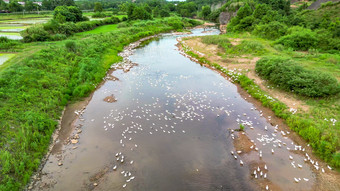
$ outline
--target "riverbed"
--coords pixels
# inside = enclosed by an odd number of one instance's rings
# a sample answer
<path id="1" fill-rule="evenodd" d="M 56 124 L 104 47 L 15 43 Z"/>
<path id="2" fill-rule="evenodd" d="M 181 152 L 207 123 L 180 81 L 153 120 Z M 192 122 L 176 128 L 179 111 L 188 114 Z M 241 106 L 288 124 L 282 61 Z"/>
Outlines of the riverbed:
<path id="1" fill-rule="evenodd" d="M 263 111 L 250 101 L 245 94 L 240 94 L 238 87 L 217 72 L 196 63 L 180 53 L 176 46 L 177 42 L 176 38 L 185 36 L 218 34 L 219 30 L 211 29 L 207 32 L 202 29 L 194 29 L 191 34 L 163 34 L 152 41 L 135 49 L 128 48 L 122 54 L 126 56 L 125 62 L 112 68 L 102 84 L 85 102 L 72 105 L 65 111 L 59 136 L 40 174 L 34 178 L 33 190 L 146 190 L 150 191 L 197 190 L 259 190 L 268 188 L 268 190 L 313 190 L 317 178 L 312 165 L 304 161 L 309 155 L 305 153 L 311 149 L 305 144 L 300 146 L 289 137 L 295 134 L 274 122 L 274 117 L 264 115 Z M 327 167 L 318 164 L 318 168 L 326 172 L 330 171 Z M 249 144 L 239 146 L 238 140 L 246 140 Z M 245 131 L 237 132 L 241 123 Z"/>

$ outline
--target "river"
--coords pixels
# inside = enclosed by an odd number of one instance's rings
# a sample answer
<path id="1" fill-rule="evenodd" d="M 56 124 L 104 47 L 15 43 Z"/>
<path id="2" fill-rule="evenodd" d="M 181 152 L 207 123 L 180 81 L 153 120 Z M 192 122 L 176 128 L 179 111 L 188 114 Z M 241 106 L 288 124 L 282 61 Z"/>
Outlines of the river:
<path id="1" fill-rule="evenodd" d="M 82 111 L 75 111 L 80 115 L 74 119 L 73 109 L 84 103 L 69 107 L 65 112 L 61 131 L 55 145 L 34 185 L 32 190 L 137 190 L 158 191 L 258 190 L 268 185 L 270 190 L 312 190 L 316 177 L 310 165 L 304 162 L 306 145 L 300 147 L 289 138 L 290 132 L 273 123 L 270 116 L 265 117 L 259 109 L 238 91 L 238 87 L 217 72 L 196 63 L 181 54 L 176 46 L 176 39 L 184 35 L 165 34 L 147 44 L 134 50 L 128 58 L 136 65 L 127 71 L 120 69 L 112 70 L 108 77 L 89 99 Z M 248 137 L 253 147 L 249 152 L 238 153 L 234 146 L 234 139 L 242 135 Z M 202 29 L 193 29 L 191 36 L 200 35 L 219 34 L 214 28 L 208 33 L 202 33 Z M 243 134 L 232 130 L 239 129 L 241 122 L 246 127 Z"/>

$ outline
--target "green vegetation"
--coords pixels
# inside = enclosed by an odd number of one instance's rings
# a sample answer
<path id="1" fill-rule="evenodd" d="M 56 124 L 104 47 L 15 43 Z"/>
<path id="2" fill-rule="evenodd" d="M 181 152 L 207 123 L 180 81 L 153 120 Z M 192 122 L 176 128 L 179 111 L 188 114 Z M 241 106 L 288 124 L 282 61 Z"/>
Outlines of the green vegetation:
<path id="1" fill-rule="evenodd" d="M 74 33 L 92 30 L 98 26 L 109 24 L 115 24 L 121 21 L 116 17 L 111 17 L 103 20 L 99 20 L 87 21 L 75 23 L 71 22 L 61 23 L 56 20 L 51 20 L 47 23 L 30 27 L 21 32 L 24 42 L 44 41 L 59 40 L 65 39 L 67 37 L 74 34 Z"/>
<path id="2" fill-rule="evenodd" d="M 255 41 L 251 41 L 245 40 L 238 44 L 239 45 L 229 47 L 226 51 L 227 54 L 238 55 L 250 54 L 257 55 L 262 55 L 267 52 L 267 51 L 262 43 Z"/>
<path id="3" fill-rule="evenodd" d="M 11 40 L 5 37 L 0 37 L 0 51 L 10 51 L 17 48 L 17 46 L 21 44 L 19 41 L 15 40 Z"/>
<path id="4" fill-rule="evenodd" d="M 311 97 L 324 97 L 336 94 L 340 91 L 340 85 L 335 77 L 334 77 L 322 72 L 313 70 L 306 69 L 289 59 L 284 58 L 280 57 L 266 57 L 259 60 L 256 64 L 256 71 L 262 78 L 267 80 L 271 83 L 284 90 L 293 92 L 299 95 Z"/>
<path id="5" fill-rule="evenodd" d="M 188 19 L 184 19 L 177 17 L 169 17 L 171 18 L 159 19 L 151 21 L 141 21 L 131 22 L 125 27 L 122 26 L 114 31 L 100 34 L 90 35 L 82 39 L 62 41 L 58 43 L 50 44 L 45 48 L 32 54 L 21 60 L 17 60 L 16 64 L 11 64 L 0 71 L 0 125 L 2 128 L 0 130 L 0 160 L 1 164 L 0 175 L 0 190 L 18 190 L 27 184 L 33 171 L 35 171 L 39 165 L 41 159 L 46 153 L 52 134 L 57 126 L 57 122 L 65 105 L 70 101 L 79 99 L 90 94 L 101 81 L 112 64 L 121 60 L 117 53 L 122 50 L 124 46 L 141 38 L 174 29 L 172 26 L 178 26 L 191 27 L 193 22 Z"/>
<path id="6" fill-rule="evenodd" d="M 190 49 L 186 50 L 188 54 L 198 59 L 201 63 L 205 63 L 230 76 L 254 97 L 273 110 L 276 116 L 283 118 L 288 126 L 309 142 L 315 153 L 327 162 L 335 167 L 340 168 L 340 122 L 330 122 L 340 119 L 340 88 L 339 84 L 340 74 L 340 46 L 339 9 L 340 3 L 328 3 L 317 10 L 305 10 L 306 4 L 290 10 L 289 1 L 279 0 L 230 0 L 218 11 L 237 11 L 236 16 L 231 19 L 227 27 L 227 34 L 218 36 L 203 37 L 202 42 L 208 44 L 215 44 L 224 49 L 218 54 L 223 58 L 236 57 L 245 58 L 253 58 L 259 56 L 264 56 L 256 63 L 256 70 L 261 77 L 266 80 L 267 85 L 285 91 L 308 106 L 308 110 L 295 113 L 290 112 L 285 104 L 271 97 L 257 86 L 254 82 L 245 75 L 230 71 L 217 64 L 195 54 Z M 217 11 L 213 11 L 210 16 L 214 15 Z M 229 44 L 228 39 L 235 42 Z"/>
<path id="7" fill-rule="evenodd" d="M 208 44 L 214 44 L 219 46 L 219 48 L 223 48 L 225 51 L 229 46 L 230 48 L 230 42 L 228 38 L 229 37 L 224 36 L 220 36 L 210 35 L 208 36 L 202 36 L 201 39 L 203 43 Z"/>
<path id="8" fill-rule="evenodd" d="M 245 126 L 242 124 L 241 123 L 239 127 L 241 128 L 237 129 L 240 131 L 244 131 Z"/>
<path id="9" fill-rule="evenodd" d="M 337 123 L 332 123 L 329 119 L 338 119 L 340 115 L 340 103 L 339 94 L 334 97 L 328 97 L 324 99 L 303 98 L 310 107 L 310 111 L 303 113 L 298 113 L 294 114 L 290 112 L 285 104 L 272 97 L 265 92 L 252 80 L 245 75 L 233 70 L 229 70 L 215 63 L 210 62 L 209 60 L 196 54 L 188 47 L 183 46 L 184 51 L 189 55 L 197 59 L 200 63 L 207 64 L 229 76 L 235 83 L 239 83 L 243 89 L 245 89 L 251 96 L 260 101 L 261 101 L 264 106 L 272 109 L 276 116 L 283 118 L 289 127 L 296 132 L 306 140 L 307 140 L 316 153 L 327 162 L 335 167 L 340 168 L 340 154 L 338 150 L 340 146 L 340 125 Z M 331 56 L 327 54 L 319 57 L 326 57 L 330 58 Z M 273 52 L 268 53 L 268 55 L 272 54 Z M 337 60 L 340 64 L 340 59 Z M 303 60 L 306 65 L 306 60 Z"/>
<path id="10" fill-rule="evenodd" d="M 79 33 L 75 34 L 78 35 L 82 35 L 80 36 L 84 35 L 93 34 L 105 33 L 113 31 L 117 29 L 117 24 L 112 24 L 110 25 L 106 25 L 100 26 L 92 30 Z"/>

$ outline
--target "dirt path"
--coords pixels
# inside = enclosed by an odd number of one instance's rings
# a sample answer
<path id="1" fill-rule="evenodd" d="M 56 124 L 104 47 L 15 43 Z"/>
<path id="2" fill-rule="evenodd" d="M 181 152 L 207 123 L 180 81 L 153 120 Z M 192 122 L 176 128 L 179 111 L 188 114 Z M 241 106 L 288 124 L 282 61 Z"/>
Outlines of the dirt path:
<path id="1" fill-rule="evenodd" d="M 248 77 L 254 80 L 254 82 L 260 86 L 260 88 L 287 105 L 288 107 L 304 111 L 306 111 L 310 108 L 301 100 L 299 100 L 286 93 L 268 86 L 265 81 L 255 74 L 255 67 L 256 61 L 260 59 L 259 57 L 251 57 L 247 55 L 243 55 L 238 57 L 228 58 L 222 58 L 221 56 L 223 50 L 219 49 L 217 45 L 207 45 L 201 42 L 201 38 L 192 38 L 188 39 L 185 39 L 182 43 L 190 47 L 199 54 L 210 61 L 231 69 L 237 69 L 246 73 Z M 340 174 L 336 171 L 329 171 L 327 168 L 327 173 L 323 173 L 322 171 L 313 169 L 317 180 L 312 189 L 313 190 L 340 190 Z M 234 142 L 235 149 L 240 151 L 245 154 L 249 152 L 249 148 L 252 144 L 244 133 L 238 133 Z M 290 138 L 301 145 L 305 145 L 308 150 L 306 150 L 311 156 L 322 163 L 325 167 L 327 164 L 314 155 L 312 150 L 302 138 L 295 134 L 290 134 Z M 258 185 L 265 190 L 265 185 L 270 185 L 271 190 L 280 190 L 280 188 L 270 182 L 266 181 L 265 182 L 257 181 Z M 290 128 L 280 119 L 274 116 L 272 122 L 277 124 L 287 131 Z M 260 108 L 263 108 L 264 115 L 273 114 L 269 109 L 264 109 L 260 102 L 252 98 L 249 99 Z M 232 45 L 238 45 L 242 40 L 240 39 L 230 39 Z M 256 164 L 260 161 L 252 161 L 249 163 L 253 166 L 261 166 L 261 164 Z M 247 93 L 241 89 L 241 95 L 245 96 Z M 251 160 L 250 158 L 246 160 Z"/>
<path id="2" fill-rule="evenodd" d="M 244 55 L 233 57 L 222 58 L 220 55 L 223 54 L 223 50 L 216 45 L 207 45 L 201 42 L 201 38 L 191 38 L 184 41 L 188 46 L 201 53 L 206 58 L 210 61 L 231 69 L 236 69 L 245 73 L 250 79 L 254 80 L 255 83 L 259 85 L 261 89 L 269 93 L 272 97 L 276 98 L 285 104 L 294 111 L 297 110 L 306 111 L 310 110 L 309 109 L 308 105 L 301 100 L 297 99 L 292 95 L 282 91 L 269 86 L 266 81 L 261 79 L 255 72 L 255 66 L 256 62 L 261 58 L 259 57 L 253 57 L 249 55 Z M 237 45 L 243 40 L 238 38 L 229 38 L 232 45 Z"/>

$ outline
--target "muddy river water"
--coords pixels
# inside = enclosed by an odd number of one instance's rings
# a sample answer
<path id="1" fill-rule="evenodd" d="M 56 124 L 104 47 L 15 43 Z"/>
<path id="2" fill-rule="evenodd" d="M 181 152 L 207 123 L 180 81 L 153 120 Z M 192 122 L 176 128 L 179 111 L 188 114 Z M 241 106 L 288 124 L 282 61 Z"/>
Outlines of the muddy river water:
<path id="1" fill-rule="evenodd" d="M 127 190 L 158 191 L 263 190 L 268 186 L 268 190 L 312 190 L 316 180 L 313 166 L 303 160 L 309 159 L 305 152 L 306 146 L 299 146 L 287 136 L 294 133 L 282 129 L 271 122 L 271 118 L 263 116 L 262 111 L 257 108 L 238 92 L 238 87 L 216 72 L 197 64 L 181 54 L 176 46 L 179 35 L 166 34 L 144 46 L 136 49 L 128 58 L 137 65 L 126 71 L 119 69 L 113 71 L 100 87 L 95 91 L 83 110 L 75 112 L 80 115 L 70 122 L 64 122 L 57 142 L 35 182 L 32 190 Z M 243 152 L 237 152 L 233 142 L 241 135 L 248 138 L 250 143 Z M 201 35 L 218 34 L 219 31 L 211 29 L 211 33 L 202 33 L 202 29 L 194 29 L 192 35 Z M 72 105 L 64 114 L 64 120 L 70 121 L 73 115 Z M 246 127 L 243 134 L 232 130 L 239 129 L 241 123 Z M 320 165 L 319 170 L 328 171 L 327 167 Z"/>

